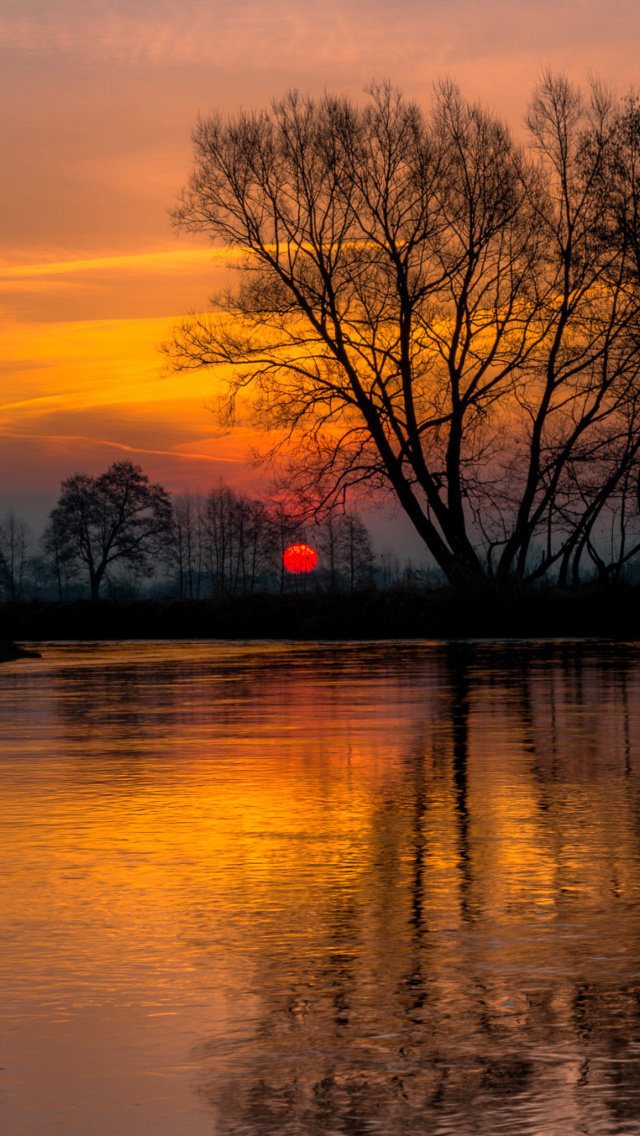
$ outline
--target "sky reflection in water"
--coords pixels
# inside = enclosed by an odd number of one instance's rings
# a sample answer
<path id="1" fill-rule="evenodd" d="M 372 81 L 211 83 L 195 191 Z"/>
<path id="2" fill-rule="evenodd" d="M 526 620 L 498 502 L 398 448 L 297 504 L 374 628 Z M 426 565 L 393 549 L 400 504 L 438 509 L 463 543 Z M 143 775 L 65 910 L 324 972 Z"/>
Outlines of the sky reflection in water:
<path id="1" fill-rule="evenodd" d="M 5 665 L 0 673 L 1 848 L 0 925 L 3 990 L 0 1041 L 0 1124 L 14 1136 L 185 1136 L 384 1134 L 559 1136 L 640 1133 L 640 646 L 589 644 L 201 644 L 49 645 L 42 660 Z"/>

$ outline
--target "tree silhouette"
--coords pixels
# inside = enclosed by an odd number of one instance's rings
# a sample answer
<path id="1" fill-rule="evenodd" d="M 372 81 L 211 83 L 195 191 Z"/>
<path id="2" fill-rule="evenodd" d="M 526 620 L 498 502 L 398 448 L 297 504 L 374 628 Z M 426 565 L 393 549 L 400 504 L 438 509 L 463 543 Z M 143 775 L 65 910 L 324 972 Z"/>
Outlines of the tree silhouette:
<path id="1" fill-rule="evenodd" d="M 0 589 L 4 590 L 12 601 L 23 599 L 30 553 L 33 541 L 26 521 L 13 509 L 9 509 L 0 520 Z"/>
<path id="2" fill-rule="evenodd" d="M 92 601 L 98 600 L 101 585 L 110 566 L 118 563 L 138 573 L 153 574 L 157 556 L 171 527 L 172 515 L 170 497 L 160 485 L 151 483 L 140 467 L 128 461 L 116 462 L 103 474 L 95 478 L 79 473 L 62 482 L 60 499 L 50 515 L 48 531 L 45 538 L 50 547 L 56 547 L 57 562 L 79 570 L 88 576 Z"/>
<path id="3" fill-rule="evenodd" d="M 386 86 L 373 86 L 366 106 L 328 95 L 318 101 L 291 92 L 271 108 L 225 121 L 217 113 L 199 122 L 194 133 L 196 165 L 174 215 L 176 225 L 240 250 L 238 288 L 215 297 L 213 314 L 185 318 L 166 350 L 177 370 L 223 364 L 232 372 L 221 414 L 233 422 L 239 395 L 249 394 L 258 424 L 279 429 L 272 455 L 286 447 L 291 488 L 328 506 L 356 484 L 393 493 L 448 579 L 469 586 L 493 577 L 508 583 L 559 571 L 578 579 L 586 556 L 604 556 L 606 572 L 628 553 L 638 535 L 637 479 L 640 358 L 637 217 L 627 210 L 624 224 L 603 226 L 601 184 L 608 163 L 628 145 L 618 108 L 595 83 L 587 98 L 562 78 L 546 75 L 534 93 L 528 120 L 530 148 L 517 147 L 505 125 L 446 83 L 439 86 L 430 115 Z M 620 511 L 624 512 L 625 552 L 621 546 Z"/>

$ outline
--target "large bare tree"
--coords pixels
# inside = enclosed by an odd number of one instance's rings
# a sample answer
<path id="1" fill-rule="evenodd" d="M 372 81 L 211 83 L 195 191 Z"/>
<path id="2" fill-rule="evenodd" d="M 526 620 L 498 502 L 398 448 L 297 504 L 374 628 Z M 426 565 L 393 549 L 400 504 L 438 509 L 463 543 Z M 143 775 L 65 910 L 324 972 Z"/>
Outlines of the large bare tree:
<path id="1" fill-rule="evenodd" d="M 606 223 L 602 189 L 605 169 L 615 167 L 621 197 L 626 191 L 622 113 L 596 84 L 586 98 L 564 79 L 547 75 L 534 92 L 528 120 L 531 146 L 516 146 L 507 127 L 478 105 L 466 103 L 452 84 L 441 84 L 428 114 L 385 85 L 372 88 L 365 106 L 329 96 L 317 101 L 292 93 L 266 110 L 226 120 L 214 114 L 195 128 L 196 166 L 175 213 L 175 224 L 240 250 L 238 287 L 214 298 L 212 313 L 185 318 L 167 349 L 176 369 L 224 364 L 232 377 L 220 412 L 230 420 L 249 401 L 256 424 L 275 430 L 273 450 L 289 455 L 284 480 L 310 501 L 330 505 L 357 484 L 393 492 L 448 579 L 466 586 L 495 577 L 507 583 L 555 572 L 577 580 L 585 555 L 609 569 L 633 548 L 637 482 L 640 350 L 637 227 L 630 211 Z"/>

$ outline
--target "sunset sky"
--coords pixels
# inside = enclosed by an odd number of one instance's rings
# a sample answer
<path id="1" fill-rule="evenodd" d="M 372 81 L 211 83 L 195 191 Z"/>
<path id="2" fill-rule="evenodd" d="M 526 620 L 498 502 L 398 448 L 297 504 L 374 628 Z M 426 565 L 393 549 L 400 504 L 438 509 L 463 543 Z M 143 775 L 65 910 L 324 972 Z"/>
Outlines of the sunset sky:
<path id="1" fill-rule="evenodd" d="M 479 97 L 519 128 L 529 92 L 544 66 L 560 69 L 582 83 L 593 73 L 623 92 L 640 81 L 640 6 L 636 0 L 481 0 L 323 0 L 319 3 L 178 0 L 0 0 L 3 176 L 0 191 L 4 235 L 0 264 L 2 402 L 0 416 L 0 509 L 13 504 L 39 522 L 54 501 L 61 478 L 81 469 L 96 473 L 121 456 L 129 456 L 169 489 L 206 488 L 220 477 L 245 489 L 256 481 L 244 458 L 251 439 L 245 431 L 222 437 L 207 406 L 216 385 L 212 375 L 167 376 L 157 349 L 177 316 L 201 307 L 226 272 L 227 257 L 190 238 L 175 236 L 166 215 L 191 167 L 190 130 L 198 113 L 261 105 L 291 85 L 319 93 L 326 87 L 358 95 L 372 78 L 389 78 L 411 96 L 427 103 L 434 79 L 450 74 L 470 97 Z"/>

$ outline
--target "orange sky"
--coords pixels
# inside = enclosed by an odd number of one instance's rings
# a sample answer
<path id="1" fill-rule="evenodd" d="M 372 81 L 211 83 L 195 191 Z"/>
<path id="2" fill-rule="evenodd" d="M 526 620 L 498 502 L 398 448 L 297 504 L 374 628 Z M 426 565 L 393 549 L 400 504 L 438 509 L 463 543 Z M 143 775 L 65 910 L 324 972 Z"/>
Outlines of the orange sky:
<path id="1" fill-rule="evenodd" d="M 167 377 L 157 349 L 175 317 L 202 306 L 225 272 L 225 259 L 189 238 L 175 238 L 166 215 L 190 169 L 190 130 L 199 111 L 262 104 L 292 84 L 316 92 L 326 87 L 358 94 L 371 77 L 391 78 L 410 96 L 427 101 L 434 78 L 450 73 L 470 96 L 481 98 L 518 126 L 530 88 L 544 65 L 564 70 L 581 82 L 592 72 L 623 90 L 639 80 L 640 7 L 635 0 L 574 0 L 323 0 L 314 6 L 288 0 L 266 4 L 245 0 L 230 5 L 217 0 L 0 0 L 0 94 L 2 99 L 0 206 L 4 235 L 0 258 L 0 510 L 11 502 L 40 517 L 53 502 L 61 478 L 79 469 L 98 472 L 125 453 L 171 490 L 208 485 L 220 477 L 246 487 L 255 477 L 244 461 L 249 438 L 240 433 L 220 438 L 207 405 L 216 384 L 212 375 Z"/>

